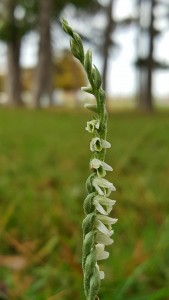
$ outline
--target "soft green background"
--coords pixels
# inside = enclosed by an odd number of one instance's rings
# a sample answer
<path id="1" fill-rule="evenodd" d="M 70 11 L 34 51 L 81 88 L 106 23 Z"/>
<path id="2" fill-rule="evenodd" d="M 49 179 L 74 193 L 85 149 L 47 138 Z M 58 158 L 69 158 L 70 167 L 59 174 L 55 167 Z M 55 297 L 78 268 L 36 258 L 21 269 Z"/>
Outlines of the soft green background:
<path id="1" fill-rule="evenodd" d="M 0 264 L 0 284 L 7 288 L 10 299 L 25 300 L 83 300 L 81 265 L 81 248 L 82 240 L 81 223 L 84 216 L 82 204 L 86 194 L 85 189 L 85 181 L 89 173 L 88 166 L 90 155 L 89 147 L 90 135 L 84 129 L 87 120 L 91 119 L 92 115 L 79 111 L 72 112 L 60 111 L 43 111 L 9 110 L 1 109 L 0 114 Z M 106 279 L 102 283 L 100 294 L 101 300 L 169 300 L 169 113 L 160 112 L 152 115 L 146 115 L 134 113 L 117 113 L 109 115 L 108 134 L 108 140 L 112 143 L 112 147 L 107 153 L 107 163 L 113 166 L 114 170 L 107 178 L 114 183 L 118 191 L 111 195 L 117 202 L 111 215 L 119 220 L 115 226 L 114 245 L 109 247 L 111 257 L 103 263 L 101 268 L 106 272 Z"/>

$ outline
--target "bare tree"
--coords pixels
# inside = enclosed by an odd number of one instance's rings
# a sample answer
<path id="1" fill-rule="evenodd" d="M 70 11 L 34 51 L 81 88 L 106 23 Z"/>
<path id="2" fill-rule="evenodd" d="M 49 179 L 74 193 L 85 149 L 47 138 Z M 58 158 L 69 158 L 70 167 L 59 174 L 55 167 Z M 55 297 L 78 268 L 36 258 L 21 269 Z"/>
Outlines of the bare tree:
<path id="1" fill-rule="evenodd" d="M 108 67 L 108 63 L 110 55 L 110 49 L 112 45 L 112 33 L 114 29 L 115 25 L 114 19 L 113 16 L 113 10 L 114 0 L 110 0 L 109 3 L 105 9 L 106 19 L 107 19 L 107 23 L 104 34 L 103 47 L 103 69 L 102 73 L 103 79 L 103 87 L 106 91 L 107 87 L 107 79 Z"/>
<path id="2" fill-rule="evenodd" d="M 137 61 L 139 69 L 139 85 L 138 106 L 141 110 L 142 109 L 151 111 L 153 108 L 153 81 L 154 59 L 154 41 L 156 36 L 156 32 L 154 26 L 154 19 L 155 21 L 154 13 L 154 9 L 156 4 L 155 0 L 149 0 L 151 1 L 143 0 L 139 0 L 139 4 L 138 8 L 140 13 L 139 24 L 140 35 L 139 33 L 140 40 L 138 44 L 138 47 L 142 48 L 142 47 L 146 48 L 145 41 L 143 40 L 143 36 L 145 37 L 146 36 L 148 41 L 147 44 L 147 52 L 146 57 L 142 57 L 139 55 L 143 55 L 138 53 L 138 61 Z M 148 19 L 147 24 L 144 24 L 144 17 L 145 11 L 148 12 Z"/>
<path id="3" fill-rule="evenodd" d="M 51 27 L 52 5 L 52 0 L 38 0 L 39 8 L 38 33 L 39 31 L 39 55 L 38 57 L 39 59 L 36 72 L 36 76 L 34 90 L 34 99 L 37 107 L 41 106 L 40 105 L 40 100 L 43 95 L 47 95 L 49 98 L 50 102 L 52 102 L 52 58 L 51 35 Z"/>
<path id="4" fill-rule="evenodd" d="M 156 37 L 160 35 L 162 31 L 155 27 L 158 22 L 154 22 L 161 17 L 164 19 L 168 17 L 167 9 L 169 8 L 169 4 L 162 1 L 150 0 L 138 0 L 139 21 L 138 26 L 139 24 L 138 55 L 137 64 L 139 76 L 139 82 L 138 107 L 144 110 L 151 111 L 153 110 L 153 83 L 154 71 L 157 69 L 168 69 L 169 67 L 167 63 L 159 61 L 155 58 L 154 48 L 155 40 L 156 42 Z M 166 8 L 166 12 L 161 16 L 154 12 L 159 10 L 158 9 L 162 4 Z M 143 49 L 147 49 L 146 53 L 141 53 Z M 145 37 L 147 38 L 147 42 L 145 42 Z"/>
<path id="5" fill-rule="evenodd" d="M 152 110 L 153 106 L 153 95 L 152 91 L 153 85 L 152 87 L 153 81 L 152 83 L 153 77 L 153 73 L 154 59 L 153 61 L 154 55 L 154 40 L 156 35 L 155 33 L 154 22 L 155 18 L 154 16 L 155 0 L 151 0 L 150 11 L 150 17 L 149 36 L 149 47 L 147 63 L 147 80 L 146 97 L 146 106 L 147 110 Z"/>
<path id="6" fill-rule="evenodd" d="M 20 64 L 19 60 L 20 56 L 20 49 L 21 39 L 18 33 L 14 15 L 14 11 L 16 6 L 15 1 L 11 0 L 6 0 L 5 4 L 6 6 L 7 21 L 9 25 L 7 29 L 10 29 L 9 38 L 7 41 L 7 51 L 8 65 L 7 80 L 6 84 L 7 90 L 7 94 L 8 100 L 11 105 L 15 105 L 17 106 L 21 105 L 22 101 L 21 100 L 21 90 L 20 69 Z"/>
<path id="7" fill-rule="evenodd" d="M 24 35 L 28 32 L 33 29 L 35 22 L 35 0 L 30 1 L 28 0 L 0 0 L 0 20 L 1 18 L 0 27 L 0 39 L 7 44 L 7 57 L 8 67 L 6 79 L 6 91 L 9 104 L 17 106 L 23 104 L 21 97 L 21 74 L 20 59 L 21 45 L 21 41 Z M 21 16 L 20 11 L 24 12 Z"/>

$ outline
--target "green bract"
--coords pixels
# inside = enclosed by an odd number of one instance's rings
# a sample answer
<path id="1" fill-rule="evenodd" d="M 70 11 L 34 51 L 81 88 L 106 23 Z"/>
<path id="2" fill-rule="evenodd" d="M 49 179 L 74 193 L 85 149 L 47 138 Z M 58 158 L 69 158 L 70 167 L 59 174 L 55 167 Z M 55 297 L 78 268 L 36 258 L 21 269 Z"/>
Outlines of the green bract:
<path id="1" fill-rule="evenodd" d="M 71 37 L 70 44 L 72 53 L 82 64 L 86 72 L 90 85 L 82 88 L 82 90 L 95 96 L 96 100 L 96 104 L 90 104 L 86 103 L 85 107 L 94 113 L 93 119 L 87 122 L 86 130 L 93 135 L 90 144 L 90 149 L 92 152 L 92 157 L 90 161 L 90 167 L 91 173 L 86 182 L 86 187 L 88 194 L 84 202 L 84 211 L 86 215 L 82 225 L 83 229 L 83 247 L 82 264 L 84 276 L 84 287 L 85 295 L 87 300 L 99 300 L 98 294 L 100 287 L 100 282 L 105 276 L 104 272 L 99 269 L 98 261 L 106 259 L 109 257 L 109 252 L 105 251 L 105 246 L 112 244 L 113 242 L 111 237 L 114 232 L 112 229 L 112 225 L 117 222 L 117 219 L 108 216 L 112 209 L 116 201 L 108 198 L 112 192 L 116 190 L 113 184 L 104 178 L 107 171 L 112 171 L 113 169 L 104 161 L 105 157 L 106 149 L 111 147 L 111 144 L 106 140 L 107 126 L 107 112 L 105 104 L 105 91 L 101 88 L 102 82 L 101 76 L 96 66 L 92 65 L 92 52 L 89 48 L 85 54 L 84 51 L 82 41 L 80 37 L 68 24 L 66 20 L 62 20 L 62 24 L 63 30 Z"/>

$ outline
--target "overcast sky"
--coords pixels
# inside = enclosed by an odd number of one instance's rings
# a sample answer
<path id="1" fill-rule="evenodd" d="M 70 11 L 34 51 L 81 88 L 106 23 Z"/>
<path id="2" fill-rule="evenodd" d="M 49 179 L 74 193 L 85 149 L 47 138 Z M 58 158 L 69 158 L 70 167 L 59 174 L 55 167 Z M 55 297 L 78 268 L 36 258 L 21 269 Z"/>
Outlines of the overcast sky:
<path id="1" fill-rule="evenodd" d="M 135 42 L 137 33 L 133 28 L 130 28 L 126 30 L 118 30 L 115 35 L 115 38 L 121 46 L 114 57 L 111 58 L 109 66 L 108 87 L 108 91 L 110 95 L 120 96 L 124 97 L 133 94 L 136 90 L 136 72 L 133 66 L 133 62 L 136 56 Z M 38 38 L 36 34 L 32 33 L 23 39 L 22 45 L 22 49 L 21 62 L 23 66 L 31 66 L 36 64 L 37 60 L 37 52 Z M 160 71 L 155 73 L 154 80 L 154 87 L 155 95 L 159 96 L 169 96 L 169 71 Z M 166 31 L 160 39 L 159 37 L 156 47 L 156 56 L 164 61 L 169 61 L 169 31 Z M 133 10 L 132 1 L 130 0 L 118 0 L 115 9 L 115 14 L 117 18 L 122 18 L 130 14 Z M 6 47 L 0 42 L 0 55 L 1 59 L 0 66 L 0 70 L 4 69 L 6 65 Z M 101 63 L 99 57 L 95 56 L 95 62 L 101 69 Z M 77 23 L 75 20 L 72 20 L 72 26 Z M 66 40 L 67 45 L 69 45 L 68 41 Z M 55 37 L 54 39 L 54 47 L 55 45 Z M 58 43 L 58 38 L 56 42 Z"/>

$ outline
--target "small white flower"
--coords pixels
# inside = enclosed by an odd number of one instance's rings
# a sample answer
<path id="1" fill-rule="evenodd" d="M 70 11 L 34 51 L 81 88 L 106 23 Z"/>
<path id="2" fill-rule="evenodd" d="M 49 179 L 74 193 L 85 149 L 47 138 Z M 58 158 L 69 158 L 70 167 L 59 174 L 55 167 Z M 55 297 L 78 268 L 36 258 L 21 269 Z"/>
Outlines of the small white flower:
<path id="1" fill-rule="evenodd" d="M 93 121 L 89 121 L 88 120 L 87 125 L 85 129 L 89 132 L 92 133 L 96 130 L 94 129 L 99 129 L 100 124 L 99 120 L 91 120 Z"/>
<path id="2" fill-rule="evenodd" d="M 113 206 L 116 202 L 116 200 L 113 200 L 103 196 L 95 196 L 94 199 L 96 199 L 100 204 L 108 206 Z"/>
<path id="3" fill-rule="evenodd" d="M 106 175 L 106 171 L 111 171 L 113 170 L 111 166 L 107 164 L 103 161 L 100 160 L 96 158 L 93 158 L 90 163 L 90 168 L 92 169 L 96 169 L 97 171 L 97 175 L 101 177 L 104 177 Z"/>
<path id="4" fill-rule="evenodd" d="M 108 197 L 111 193 L 112 191 L 116 191 L 116 189 L 112 183 L 105 179 L 103 178 L 98 177 L 94 178 L 94 179 L 92 183 L 94 187 L 98 193 L 99 195 Z"/>
<path id="5" fill-rule="evenodd" d="M 109 217 L 107 216 L 101 215 L 97 215 L 97 219 L 101 221 L 104 225 L 108 225 L 109 226 L 116 223 L 118 219 Z"/>
<path id="6" fill-rule="evenodd" d="M 93 203 L 96 208 L 98 212 L 104 215 L 108 215 L 109 212 L 107 211 L 109 210 L 105 210 L 100 204 L 100 203 L 95 200 L 94 199 Z"/>
<path id="7" fill-rule="evenodd" d="M 107 226 L 104 225 L 100 220 L 96 219 L 95 221 L 95 225 L 98 230 L 105 235 L 110 237 L 112 234 L 113 233 L 112 230 L 108 229 Z"/>
<path id="8" fill-rule="evenodd" d="M 103 196 L 95 196 L 93 202 L 93 203 L 98 211 L 99 212 L 103 215 L 107 215 L 111 212 L 112 208 L 112 207 L 115 203 L 117 201 L 109 199 Z"/>
<path id="9" fill-rule="evenodd" d="M 99 152 L 104 148 L 110 148 L 111 146 L 112 145 L 108 142 L 104 140 L 97 137 L 94 138 L 93 137 L 90 143 L 90 150 L 94 152 L 95 151 Z"/>
<path id="10" fill-rule="evenodd" d="M 109 256 L 109 252 L 108 252 L 104 250 L 105 246 L 106 245 L 100 244 L 96 244 L 96 259 L 99 260 L 107 259 Z"/>
<path id="11" fill-rule="evenodd" d="M 97 232 L 96 237 L 96 242 L 99 243 L 106 245 L 110 245 L 114 242 L 109 236 L 105 235 L 100 232 Z"/>
<path id="12" fill-rule="evenodd" d="M 100 269 L 97 263 L 96 262 L 96 266 L 99 272 L 100 278 L 101 280 L 105 278 L 105 274 L 102 270 L 101 272 Z"/>
<path id="13" fill-rule="evenodd" d="M 101 141 L 100 138 L 99 138 L 95 137 L 97 138 L 92 138 L 92 139 L 90 143 L 90 150 L 93 151 L 99 151 L 99 153 L 102 149 Z"/>

